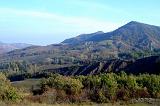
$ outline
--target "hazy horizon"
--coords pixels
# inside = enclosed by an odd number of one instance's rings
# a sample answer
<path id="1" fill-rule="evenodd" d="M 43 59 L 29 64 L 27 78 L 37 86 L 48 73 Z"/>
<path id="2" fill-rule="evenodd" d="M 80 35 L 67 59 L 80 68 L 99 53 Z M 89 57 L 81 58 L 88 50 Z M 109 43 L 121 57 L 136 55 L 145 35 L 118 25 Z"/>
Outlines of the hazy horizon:
<path id="1" fill-rule="evenodd" d="M 38 45 L 45 45 L 59 43 L 65 39 L 70 38 L 76 36 L 80 34 L 88 33 L 92 33 L 97 31 L 101 31 L 108 32 L 114 30 L 123 25 L 131 21 L 136 21 L 145 23 L 160 26 L 160 20 L 159 22 L 160 17 L 159 13 L 160 7 L 159 8 L 160 0 L 147 0 L 149 1 L 143 0 L 136 0 L 132 1 L 126 0 L 95 0 L 60 0 L 56 1 L 50 0 L 15 0 L 13 1 L 1 1 L 0 8 L 0 41 L 6 43 L 26 43 Z"/>

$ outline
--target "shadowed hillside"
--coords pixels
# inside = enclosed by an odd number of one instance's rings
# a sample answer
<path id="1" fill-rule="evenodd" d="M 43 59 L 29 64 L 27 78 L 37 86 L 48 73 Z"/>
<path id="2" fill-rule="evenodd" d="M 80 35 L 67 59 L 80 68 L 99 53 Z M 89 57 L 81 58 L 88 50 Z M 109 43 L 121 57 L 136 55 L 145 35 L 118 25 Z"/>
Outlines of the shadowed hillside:
<path id="1" fill-rule="evenodd" d="M 152 57 L 148 57 L 140 59 L 134 61 L 128 61 L 116 59 L 107 61 L 99 62 L 92 63 L 80 66 L 75 66 L 53 69 L 48 69 L 43 71 L 45 72 L 49 72 L 58 73 L 64 75 L 93 75 L 103 73 L 108 73 L 112 72 L 116 73 L 122 71 L 124 71 L 129 74 L 136 74 L 143 73 L 156 74 L 160 74 L 160 57 L 158 56 L 150 56 Z"/>

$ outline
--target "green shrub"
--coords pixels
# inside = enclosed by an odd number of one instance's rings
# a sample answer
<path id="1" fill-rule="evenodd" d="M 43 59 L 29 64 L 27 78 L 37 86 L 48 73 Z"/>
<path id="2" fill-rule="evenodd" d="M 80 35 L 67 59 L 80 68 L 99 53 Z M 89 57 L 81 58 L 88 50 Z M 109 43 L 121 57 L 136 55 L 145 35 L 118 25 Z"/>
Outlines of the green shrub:
<path id="1" fill-rule="evenodd" d="M 21 97 L 16 88 L 12 87 L 10 81 L 8 80 L 7 79 L 5 75 L 1 73 L 0 74 L 0 100 L 5 101 L 17 101 L 21 100 L 22 97 Z"/>
<path id="2" fill-rule="evenodd" d="M 153 97 L 157 97 L 158 96 L 156 95 L 160 93 L 160 76 L 158 75 L 150 75 L 146 74 L 145 76 L 145 74 L 143 75 L 138 76 L 137 81 L 140 86 L 144 88 L 145 86 L 148 90 L 148 91 Z"/>
<path id="3" fill-rule="evenodd" d="M 94 102 L 100 103 L 113 102 L 117 100 L 122 100 L 127 101 L 134 98 L 144 98 L 153 97 L 157 98 L 160 97 L 160 75 L 154 75 L 144 74 L 136 76 L 134 75 L 128 75 L 124 72 L 122 72 L 118 74 L 111 73 L 96 75 L 83 76 L 79 76 L 73 77 L 75 76 L 69 77 L 63 76 L 55 74 L 48 78 L 43 80 L 41 86 L 42 84 L 42 89 L 43 87 L 45 92 L 48 89 L 56 89 L 57 91 L 61 91 L 64 93 L 58 93 L 58 98 L 62 97 L 64 97 L 58 100 L 61 100 L 75 102 L 85 100 L 81 98 L 83 98 L 88 99 Z"/>
<path id="4" fill-rule="evenodd" d="M 94 89 L 99 88 L 101 84 L 101 77 L 97 76 L 99 75 L 91 76 L 92 75 L 89 76 L 85 76 L 87 77 L 83 79 L 82 84 L 83 84 L 85 88 Z"/>
<path id="5" fill-rule="evenodd" d="M 80 92 L 83 87 L 82 82 L 81 81 L 77 79 L 69 78 L 67 77 L 64 87 L 65 91 L 69 94 L 73 94 L 74 95 L 80 93 Z"/>
<path id="6" fill-rule="evenodd" d="M 117 94 L 117 99 L 119 100 L 128 101 L 130 98 L 130 94 L 129 90 L 122 87 L 121 89 L 118 89 Z"/>
<path id="7" fill-rule="evenodd" d="M 113 99 L 116 94 L 116 92 L 118 88 L 117 80 L 115 78 L 115 74 L 111 73 L 112 74 L 108 74 L 100 75 L 101 79 L 101 84 L 103 85 L 101 85 L 103 90 L 105 91 L 106 95 L 106 97 L 110 98 L 108 99 Z"/>
<path id="8" fill-rule="evenodd" d="M 105 95 L 105 91 L 102 89 L 95 89 L 91 91 L 90 97 L 92 101 L 99 103 L 105 103 L 109 102 L 109 100 Z"/>
<path id="9" fill-rule="evenodd" d="M 78 94 L 81 90 L 83 87 L 83 86 L 82 82 L 78 79 L 73 78 L 69 77 L 61 76 L 60 75 L 55 77 L 51 77 L 44 81 L 42 81 L 42 87 L 45 87 L 46 85 L 52 88 L 60 89 L 61 90 L 65 90 L 67 94 Z"/>

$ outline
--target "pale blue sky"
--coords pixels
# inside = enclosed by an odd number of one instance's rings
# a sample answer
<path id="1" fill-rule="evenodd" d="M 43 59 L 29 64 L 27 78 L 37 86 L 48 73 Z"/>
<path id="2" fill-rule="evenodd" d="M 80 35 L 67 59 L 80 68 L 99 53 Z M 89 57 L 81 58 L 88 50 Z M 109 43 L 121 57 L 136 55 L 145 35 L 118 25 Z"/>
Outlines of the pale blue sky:
<path id="1" fill-rule="evenodd" d="M 44 45 L 49 44 L 58 43 L 62 41 L 67 38 L 73 37 L 83 33 L 89 33 L 98 31 L 102 31 L 106 32 L 111 31 L 126 23 L 130 21 L 137 21 L 160 26 L 160 0 L 0 0 L 0 41 L 8 43 L 18 42 L 36 44 Z"/>

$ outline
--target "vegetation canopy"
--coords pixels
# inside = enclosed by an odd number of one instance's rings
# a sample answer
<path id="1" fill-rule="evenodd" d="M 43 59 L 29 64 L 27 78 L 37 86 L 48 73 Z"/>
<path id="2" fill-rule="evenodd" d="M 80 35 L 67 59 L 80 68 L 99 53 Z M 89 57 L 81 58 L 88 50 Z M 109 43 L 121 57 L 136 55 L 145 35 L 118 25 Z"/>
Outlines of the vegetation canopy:
<path id="1" fill-rule="evenodd" d="M 147 74 L 135 75 L 128 75 L 124 72 L 122 72 L 117 74 L 113 73 L 103 74 L 98 75 L 80 76 L 64 76 L 57 74 L 55 74 L 48 78 L 42 80 L 41 83 L 41 95 L 47 95 L 49 94 L 54 97 L 53 101 L 57 102 L 61 101 L 62 102 L 72 102 L 70 103 L 78 102 L 89 101 L 99 103 L 104 103 L 122 101 L 128 101 L 133 99 L 144 98 L 159 98 L 160 96 L 160 75 L 151 75 Z"/>

